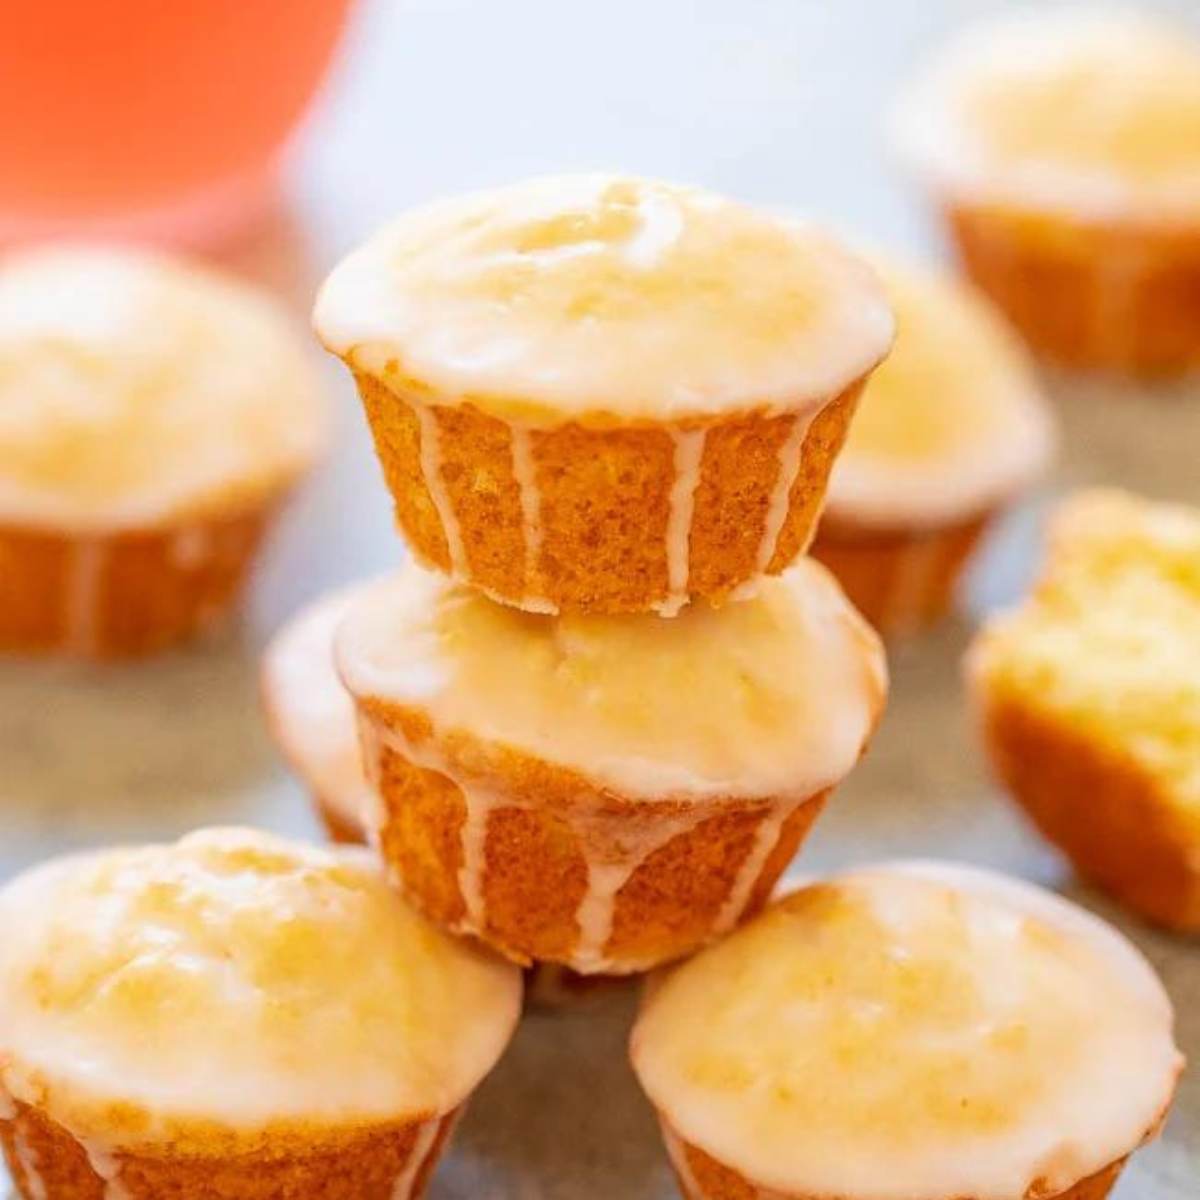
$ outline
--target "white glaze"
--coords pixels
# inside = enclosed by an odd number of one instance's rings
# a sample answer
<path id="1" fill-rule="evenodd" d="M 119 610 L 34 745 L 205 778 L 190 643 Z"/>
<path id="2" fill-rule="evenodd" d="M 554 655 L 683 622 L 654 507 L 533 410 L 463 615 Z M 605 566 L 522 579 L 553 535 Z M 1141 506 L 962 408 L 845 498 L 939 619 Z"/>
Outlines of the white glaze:
<path id="1" fill-rule="evenodd" d="M 801 469 L 803 445 L 817 412 L 798 415 L 779 451 L 777 476 L 772 488 L 762 536 L 756 558 L 756 570 L 760 574 L 766 571 L 775 555 L 781 533 L 790 509 L 791 492 Z"/>
<path id="2" fill-rule="evenodd" d="M 410 565 L 356 601 L 336 639 L 341 676 L 355 696 L 382 698 L 423 711 L 432 722 L 435 738 L 457 730 L 578 770 L 632 798 L 726 796 L 804 798 L 837 781 L 853 766 L 878 714 L 887 680 L 880 646 L 822 567 L 803 559 L 786 573 L 763 581 L 756 598 L 718 609 L 691 604 L 670 622 L 653 615 L 625 617 L 535 616 L 485 602 L 467 588 Z"/>
<path id="3" fill-rule="evenodd" d="M 916 1196 L 977 1196 L 984 1200 L 1016 1200 L 1036 1188 L 1055 1195 L 1128 1154 L 1156 1124 L 1168 1102 L 1183 1060 L 1173 1044 L 1171 1004 L 1149 965 L 1121 935 L 1082 909 L 1023 882 L 960 865 L 913 862 L 868 865 L 806 888 L 660 980 L 646 1002 L 632 1041 L 635 1070 L 664 1121 L 684 1139 L 744 1175 L 765 1195 L 849 1195 L 891 1200 Z"/>
<path id="4" fill-rule="evenodd" d="M 422 1168 L 433 1150 L 440 1129 L 441 1121 L 436 1118 L 423 1123 L 419 1128 L 407 1161 L 392 1190 L 392 1200 L 413 1200 L 415 1184 Z"/>
<path id="5" fill-rule="evenodd" d="M 130 1193 L 120 1180 L 121 1164 L 116 1154 L 104 1144 L 92 1138 L 81 1142 L 92 1171 L 104 1182 L 104 1200 L 130 1200 Z"/>
<path id="6" fill-rule="evenodd" d="M 784 825 L 799 806 L 796 801 L 782 801 L 774 804 L 760 820 L 753 843 L 736 876 L 726 899 L 714 923 L 714 934 L 722 934 L 733 928 L 742 918 L 754 887 L 778 843 Z"/>
<path id="7" fill-rule="evenodd" d="M 84 538 L 76 541 L 69 550 L 69 562 L 65 602 L 65 633 L 66 649 L 72 653 L 85 654 L 92 652 L 96 647 L 102 595 L 101 585 L 108 554 L 108 544 L 98 539 Z"/>
<path id="8" fill-rule="evenodd" d="M 202 508 L 210 511 L 231 495 L 240 507 L 275 492 L 311 461 L 325 439 L 326 409 L 305 347 L 285 310 L 247 285 L 169 257 L 130 249 L 62 246 L 11 252 L 0 265 L 0 521 L 82 535 L 157 525 Z"/>
<path id="9" fill-rule="evenodd" d="M 461 830 L 461 848 L 462 862 L 459 873 L 459 884 L 465 907 L 468 926 L 471 930 L 482 934 L 487 929 L 487 911 L 485 888 L 487 865 L 486 853 L 490 816 L 501 805 L 495 796 L 475 788 L 461 787 L 466 813 Z"/>
<path id="10" fill-rule="evenodd" d="M 351 825 L 363 824 L 365 812 L 376 800 L 363 770 L 363 759 L 357 741 L 354 703 L 337 675 L 333 657 L 334 632 L 354 599 L 366 585 L 359 584 L 326 594 L 300 611 L 279 630 L 265 651 L 262 662 L 262 692 L 269 727 L 284 755 L 322 804 L 327 806 Z"/>
<path id="11" fill-rule="evenodd" d="M 367 851 L 310 847 L 247 830 L 214 830 L 191 835 L 174 846 L 129 848 L 59 860 L 18 877 L 0 893 L 0 1075 L 14 1098 L 31 1102 L 83 1142 L 102 1147 L 187 1141 L 192 1121 L 236 1131 L 278 1121 L 348 1124 L 398 1120 L 457 1107 L 493 1065 L 515 1026 L 520 1010 L 520 972 L 434 929 L 398 900 Z M 79 973 L 98 982 L 89 1005 L 75 1003 Z M 122 1128 L 120 1112 L 129 1105 L 146 1111 L 149 1122 Z M 297 1044 L 320 1045 L 321 1055 L 295 1055 Z"/>
<path id="12" fill-rule="evenodd" d="M 687 602 L 690 565 L 690 538 L 696 490 L 700 480 L 706 436 L 706 430 L 673 431 L 673 478 L 669 501 L 669 512 L 666 530 L 666 556 L 668 576 L 668 596 L 659 609 L 660 616 L 674 617 Z"/>
<path id="13" fill-rule="evenodd" d="M 541 426 L 598 417 L 671 421 L 758 409 L 793 413 L 841 390 L 885 355 L 892 331 L 890 315 L 869 272 L 822 234 L 798 221 L 761 211 L 700 191 L 653 181 L 598 175 L 551 177 L 436 204 L 403 215 L 339 264 L 320 290 L 313 317 L 323 343 L 358 369 L 395 384 L 399 392 L 411 379 L 437 390 L 439 403 L 469 402 L 493 415 Z"/>
<path id="14" fill-rule="evenodd" d="M 19 1124 L 13 1131 L 12 1143 L 15 1155 L 24 1177 L 25 1188 L 28 1194 L 27 1200 L 50 1200 L 45 1183 L 41 1175 L 37 1154 L 29 1141 L 25 1128 Z"/>
<path id="15" fill-rule="evenodd" d="M 425 484 L 440 520 L 447 546 L 451 571 L 457 577 L 468 577 L 468 569 L 460 525 L 441 472 L 440 430 L 434 410 L 424 404 L 416 403 L 410 406 L 418 420 L 420 431 L 420 463 Z"/>
<path id="16" fill-rule="evenodd" d="M 211 535 L 203 526 L 190 525 L 184 527 L 175 533 L 168 544 L 167 555 L 173 565 L 184 570 L 196 570 L 212 553 L 212 542 Z"/>
<path id="17" fill-rule="evenodd" d="M 686 1156 L 685 1148 L 678 1138 L 665 1122 L 659 1122 L 665 1149 L 683 1192 L 686 1200 L 703 1200 L 704 1193 L 694 1175 Z"/>
<path id="18" fill-rule="evenodd" d="M 1050 12 L 1038 6 L 974 25 L 948 42 L 902 94 L 890 121 L 894 142 L 911 167 L 955 200 L 1050 211 L 1092 222 L 1145 219 L 1155 223 L 1200 220 L 1200 157 L 1194 135 L 1200 111 L 1200 41 L 1189 27 L 1143 11 L 1065 6 Z M 1092 86 L 1058 104 L 1079 104 L 1096 132 L 1118 128 L 1148 103 L 1162 108 L 1168 87 L 1177 112 L 1187 106 L 1193 140 L 1176 137 L 1176 159 L 1170 170 L 1143 173 L 1116 158 L 1106 162 L 1076 160 L 1069 132 L 1064 144 L 1021 155 L 1005 154 L 971 112 L 984 87 L 997 88 L 1000 94 L 1022 98 L 1025 90 L 1091 70 Z M 1049 102 L 1044 116 L 1051 129 L 1060 115 Z"/>
<path id="19" fill-rule="evenodd" d="M 690 832 L 714 812 L 710 807 L 698 805 L 678 816 L 659 819 L 639 834 L 628 830 L 615 845 L 609 845 L 604 829 L 597 822 L 577 817 L 571 821 L 574 831 L 589 854 L 587 887 L 575 913 L 578 937 L 571 954 L 571 967 L 583 974 L 628 972 L 639 967 L 638 963 L 613 958 L 605 953 L 612 932 L 617 900 L 621 890 L 653 854 L 677 838 Z"/>
<path id="20" fill-rule="evenodd" d="M 541 513 L 541 496 L 532 449 L 532 436 L 530 430 L 514 425 L 511 429 L 511 454 L 513 475 L 518 487 L 521 512 L 524 555 L 524 586 L 523 607 L 530 611 L 545 611 L 548 603 L 541 597 L 540 558 L 543 536 Z"/>

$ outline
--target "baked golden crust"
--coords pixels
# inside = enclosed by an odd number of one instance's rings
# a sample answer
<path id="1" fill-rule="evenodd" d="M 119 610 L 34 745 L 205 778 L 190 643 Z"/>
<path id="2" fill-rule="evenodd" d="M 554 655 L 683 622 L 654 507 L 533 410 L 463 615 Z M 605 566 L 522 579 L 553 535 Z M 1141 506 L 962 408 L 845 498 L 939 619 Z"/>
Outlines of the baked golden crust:
<path id="1" fill-rule="evenodd" d="M 92 1155 L 68 1130 L 35 1108 L 18 1103 L 14 1120 L 0 1120 L 0 1140 L 18 1195 L 24 1200 L 104 1200 L 109 1182 L 116 1177 L 121 1195 L 133 1200 L 155 1200 L 203 1196 L 218 1200 L 296 1200 L 299 1196 L 337 1200 L 417 1200 L 422 1195 L 461 1109 L 427 1122 L 411 1122 L 329 1132 L 321 1130 L 268 1132 L 242 1146 L 217 1143 L 211 1156 L 173 1151 L 171 1145 Z"/>
<path id="2" fill-rule="evenodd" d="M 360 845 L 366 842 L 366 832 L 362 823 L 350 820 L 342 809 L 318 795 L 313 795 L 312 799 L 315 811 L 323 826 L 327 835 L 332 842 L 344 845 Z"/>
<path id="3" fill-rule="evenodd" d="M 854 605 L 885 638 L 903 637 L 935 623 L 949 611 L 962 573 L 985 532 L 992 516 L 989 512 L 950 526 L 928 529 L 874 529 L 824 517 L 810 553 L 832 571 Z"/>
<path id="4" fill-rule="evenodd" d="M 1070 367 L 1107 369 L 1141 375 L 1178 374 L 1200 363 L 1200 228 L 1070 223 L 1061 217 L 994 208 L 951 206 L 945 214 L 963 266 L 975 283 L 991 297 L 1040 355 Z"/>
<path id="5" fill-rule="evenodd" d="M 835 1200 L 830 1197 L 820 1197 L 809 1194 L 786 1194 L 760 1187 L 735 1170 L 719 1162 L 694 1145 L 686 1142 L 660 1117 L 663 1135 L 671 1155 L 673 1170 L 682 1194 L 687 1200 Z M 1095 1200 L 1104 1200 L 1115 1184 L 1125 1164 L 1122 1158 L 1064 1191 L 1046 1195 L 1032 1190 L 1027 1195 L 1030 1200 Z M 852 1197 L 838 1197 L 836 1200 L 853 1200 Z M 932 1196 L 929 1200 L 943 1200 Z"/>
<path id="6" fill-rule="evenodd" d="M 980 687 L 976 688 L 981 709 L 985 743 L 996 772 L 1045 837 L 1064 851 L 1078 871 L 1150 921 L 1183 931 L 1200 931 L 1200 869 L 1193 837 L 1182 823 L 1178 806 L 1165 789 L 1164 781 L 1149 774 L 1133 757 L 1072 727 L 1069 723 L 1015 695 Z"/>
<path id="7" fill-rule="evenodd" d="M 684 596 L 720 599 L 761 572 L 760 551 L 771 530 L 772 497 L 784 465 L 782 454 L 797 417 L 742 413 L 710 424 L 597 426 L 568 423 L 556 428 L 522 431 L 469 405 L 439 406 L 417 388 L 404 396 L 371 376 L 355 375 L 401 529 L 422 563 L 456 574 L 500 600 L 519 605 L 577 611 L 636 612 L 663 606 L 672 599 L 669 548 L 678 438 L 703 430 L 705 440 L 693 488 L 689 488 L 690 522 L 683 541 L 688 572 Z M 779 574 L 807 547 L 823 499 L 830 469 L 844 441 L 863 381 L 859 380 L 825 405 L 807 429 L 782 520 L 765 566 L 768 573 Z M 438 482 L 455 528 L 448 533 L 422 459 L 423 419 L 436 430 Z M 527 438 L 531 475 L 522 489 L 513 436 Z"/>
<path id="8" fill-rule="evenodd" d="M 220 621 L 240 596 L 259 544 L 280 501 L 276 499 L 249 510 L 200 516 L 165 527 L 86 536 L 0 525 L 0 579 L 4 579 L 0 612 L 0 651 L 37 654 L 58 653 L 85 658 L 107 658 L 146 654 L 190 638 Z"/>
<path id="9" fill-rule="evenodd" d="M 523 966 L 535 959 L 561 963 L 584 972 L 628 973 L 682 956 L 719 934 L 724 923 L 757 910 L 799 847 L 832 789 L 791 801 L 777 796 L 645 800 L 622 796 L 579 773 L 461 733 L 438 738 L 423 712 L 368 696 L 359 700 L 366 764 L 383 802 L 377 843 L 406 897 L 432 920 L 451 929 L 473 934 Z M 629 868 L 613 898 L 602 942 L 584 953 L 585 936 L 579 917 L 596 869 Z M 473 820 L 464 786 L 487 801 L 483 833 Z M 416 765 L 435 753 L 445 771 Z"/>

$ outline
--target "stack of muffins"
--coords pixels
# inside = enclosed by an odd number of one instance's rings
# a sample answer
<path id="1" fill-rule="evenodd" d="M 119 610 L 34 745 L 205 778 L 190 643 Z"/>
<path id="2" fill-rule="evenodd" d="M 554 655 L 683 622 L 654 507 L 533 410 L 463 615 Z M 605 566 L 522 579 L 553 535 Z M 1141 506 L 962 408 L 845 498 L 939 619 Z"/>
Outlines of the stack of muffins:
<path id="1" fill-rule="evenodd" d="M 824 568 L 804 556 L 861 388 L 890 347 L 893 317 L 872 272 L 812 229 L 701 192 L 643 181 L 593 176 L 544 180 L 406 215 L 338 266 L 317 300 L 317 330 L 354 371 L 414 564 L 321 601 L 280 636 L 267 656 L 266 699 L 280 740 L 307 777 L 336 838 L 357 841 L 365 825 L 378 851 L 303 846 L 250 830 L 204 830 L 176 842 L 67 857 L 27 872 L 0 891 L 0 1143 L 22 1200 L 296 1200 L 417 1200 L 473 1090 L 498 1060 L 520 1017 L 520 966 L 547 962 L 590 975 L 654 969 L 629 1043 L 633 1069 L 659 1119 L 669 1160 L 687 1200 L 1100 1200 L 1167 1113 L 1181 1066 L 1170 1003 L 1151 968 L 1119 934 L 1061 899 L 985 871 L 934 863 L 878 864 L 769 896 L 832 789 L 855 765 L 881 713 L 888 683 L 880 644 Z M 1004 471 L 955 500 L 985 516 L 1022 478 L 1043 441 L 1032 417 Z M 1001 698 L 1004 627 L 977 653 L 982 694 Z M 995 395 L 1000 413 L 1032 412 L 1021 378 Z M 994 719 L 998 754 L 1018 759 L 1022 746 Z"/>
<path id="2" fill-rule="evenodd" d="M 585 973 L 639 972 L 692 951 L 760 907 L 833 788 L 856 762 L 882 710 L 887 680 L 880 645 L 821 567 L 803 558 L 861 386 L 890 346 L 893 320 L 871 272 L 815 231 L 701 192 L 637 180 L 586 176 L 545 179 L 405 215 L 336 268 L 316 302 L 317 333 L 354 371 L 402 529 L 419 563 L 369 587 L 351 603 L 337 639 L 339 671 L 355 702 L 374 805 L 369 828 L 404 896 L 439 925 L 486 942 L 516 962 L 553 961 Z"/>

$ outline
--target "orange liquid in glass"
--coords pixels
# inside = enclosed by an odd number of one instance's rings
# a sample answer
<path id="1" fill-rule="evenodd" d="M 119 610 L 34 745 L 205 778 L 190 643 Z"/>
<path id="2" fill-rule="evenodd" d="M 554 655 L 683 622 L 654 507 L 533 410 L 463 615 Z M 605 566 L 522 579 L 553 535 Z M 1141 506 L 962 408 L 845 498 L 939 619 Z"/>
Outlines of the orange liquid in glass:
<path id="1" fill-rule="evenodd" d="M 0 237 L 94 229 L 119 229 L 184 240 L 203 240 L 238 223 L 269 191 L 278 152 L 320 81 L 335 46 L 351 0 L 18 0 L 6 7 L 0 35 Z"/>

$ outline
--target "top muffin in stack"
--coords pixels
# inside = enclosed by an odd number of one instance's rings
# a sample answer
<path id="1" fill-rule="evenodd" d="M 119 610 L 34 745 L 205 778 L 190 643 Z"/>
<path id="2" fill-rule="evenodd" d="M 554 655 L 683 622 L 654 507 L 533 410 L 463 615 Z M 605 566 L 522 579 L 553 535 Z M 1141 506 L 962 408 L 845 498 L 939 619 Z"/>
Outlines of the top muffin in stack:
<path id="1" fill-rule="evenodd" d="M 719 598 L 761 574 L 782 571 L 807 545 L 834 457 L 842 444 L 862 381 L 890 347 L 893 318 L 869 270 L 813 229 L 695 190 L 637 180 L 588 175 L 546 179 L 435 205 L 402 217 L 335 268 L 316 302 L 317 333 L 355 372 L 404 532 L 420 560 L 527 611 L 674 612 L 695 596 Z"/>
<path id="2" fill-rule="evenodd" d="M 336 267 L 316 302 L 317 333 L 354 371 L 402 529 L 420 562 L 452 577 L 439 582 L 415 566 L 368 589 L 350 609 L 337 643 L 342 676 L 357 701 L 368 769 L 381 803 L 369 822 L 400 886 L 414 903 L 451 930 L 483 938 L 517 961 L 554 960 L 585 971 L 634 971 L 691 951 L 760 905 L 834 785 L 853 767 L 881 712 L 887 682 L 880 644 L 818 565 L 788 569 L 807 547 L 862 384 L 890 347 L 893 317 L 871 270 L 814 229 L 695 189 L 589 174 L 545 179 L 440 204 L 403 216 Z"/>

